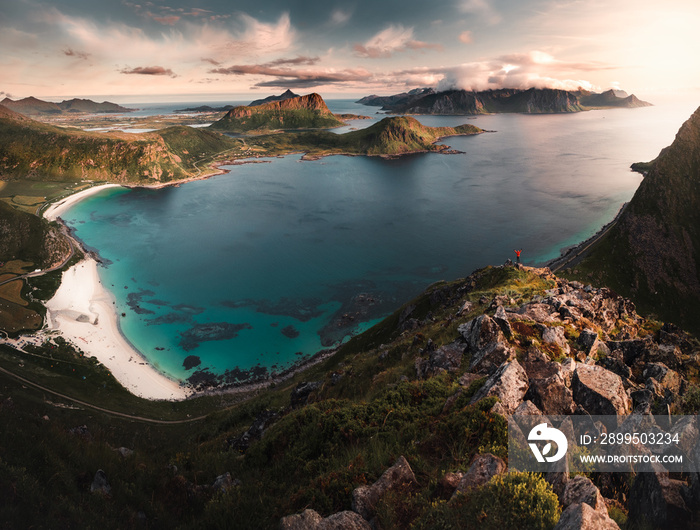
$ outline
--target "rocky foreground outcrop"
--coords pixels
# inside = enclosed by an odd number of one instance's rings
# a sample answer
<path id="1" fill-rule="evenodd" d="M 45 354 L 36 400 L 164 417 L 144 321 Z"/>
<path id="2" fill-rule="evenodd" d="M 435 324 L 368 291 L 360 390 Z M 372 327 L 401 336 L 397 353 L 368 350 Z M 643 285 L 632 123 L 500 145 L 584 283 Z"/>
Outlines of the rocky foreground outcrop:
<path id="1" fill-rule="evenodd" d="M 486 398 L 498 398 L 490 413 L 533 417 L 533 427 L 542 415 L 617 415 L 622 428 L 654 422 L 650 414 L 667 414 L 681 410 L 689 384 L 689 370 L 700 350 L 696 341 L 673 326 L 648 320 L 637 313 L 633 303 L 608 289 L 594 287 L 556 277 L 547 269 L 535 269 L 507 264 L 502 269 L 515 268 L 551 282 L 551 288 L 520 303 L 505 295 L 465 302 L 455 301 L 454 290 L 434 291 L 430 299 L 450 299 L 449 303 L 461 308 L 452 319 L 457 319 L 457 336 L 447 338 L 444 344 L 427 341 L 414 362 L 417 379 L 426 379 L 447 372 L 459 372 L 461 389 L 444 404 L 447 414 L 457 399 L 475 382 L 484 381 L 469 402 L 475 404 Z M 585 476 L 570 477 L 566 458 L 560 467 L 544 475 L 559 500 L 562 513 L 556 529 L 615 529 L 618 525 L 608 514 L 608 507 L 615 506 L 628 513 L 631 524 L 681 528 L 691 527 L 700 507 L 700 479 L 697 473 L 671 474 L 661 467 L 635 475 L 616 473 L 599 474 L 595 484 Z M 409 488 L 417 482 L 408 462 L 403 456 L 374 485 L 357 487 L 352 496 L 352 510 L 370 525 L 376 524 L 373 508 L 387 491 Z M 490 453 L 475 456 L 467 472 L 445 473 L 439 486 L 453 498 L 480 487 L 507 470 L 505 462 Z M 700 461 L 699 424 L 692 419 L 653 428 L 678 433 L 685 453 Z M 414 333 L 427 323 L 410 318 L 414 309 L 407 307 L 397 321 L 405 333 Z M 309 515 L 300 514 L 286 518 L 282 528 L 297 528 L 287 525 Z M 462 289 L 467 291 L 478 283 L 470 277 L 465 280 Z M 364 528 L 349 522 L 336 528 Z M 321 517 L 307 528 L 321 528 Z M 570 421 L 559 429 L 573 429 Z"/>

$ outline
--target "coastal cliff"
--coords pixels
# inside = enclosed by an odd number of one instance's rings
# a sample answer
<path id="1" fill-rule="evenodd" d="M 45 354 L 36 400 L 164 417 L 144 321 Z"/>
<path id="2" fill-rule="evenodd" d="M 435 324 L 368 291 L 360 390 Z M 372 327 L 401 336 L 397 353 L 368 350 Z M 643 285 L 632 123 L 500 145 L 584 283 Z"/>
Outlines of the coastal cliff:
<path id="1" fill-rule="evenodd" d="M 645 172 L 645 177 L 634 196 L 606 237 L 596 244 L 581 264 L 574 267 L 574 276 L 609 285 L 617 291 L 634 299 L 640 309 L 676 323 L 696 333 L 700 333 L 698 317 L 700 313 L 700 108 L 681 127 L 672 145 L 664 149 L 654 161 L 641 165 Z"/>
<path id="2" fill-rule="evenodd" d="M 424 89 L 408 99 L 405 94 L 385 97 L 369 96 L 358 101 L 366 105 L 382 105 L 382 109 L 388 112 L 405 114 L 470 115 L 493 113 L 516 113 L 539 114 L 580 112 L 590 108 L 613 107 L 625 107 L 629 108 L 647 106 L 651 104 L 640 100 L 633 95 L 624 97 L 611 90 L 602 94 L 580 91 L 575 92 L 562 90 L 530 88 L 526 90 L 514 89 L 505 89 L 481 91 L 452 90 L 436 92 Z"/>

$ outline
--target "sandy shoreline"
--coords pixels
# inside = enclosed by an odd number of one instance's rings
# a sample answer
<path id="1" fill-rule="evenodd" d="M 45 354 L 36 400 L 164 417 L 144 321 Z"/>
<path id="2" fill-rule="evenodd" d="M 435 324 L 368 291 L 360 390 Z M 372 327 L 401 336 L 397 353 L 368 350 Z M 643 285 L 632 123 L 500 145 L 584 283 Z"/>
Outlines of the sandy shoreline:
<path id="1" fill-rule="evenodd" d="M 133 394 L 147 399 L 162 400 L 182 400 L 193 394 L 192 390 L 167 377 L 157 370 L 142 357 L 141 353 L 134 349 L 119 330 L 118 317 L 112 294 L 100 283 L 96 259 L 89 257 L 63 273 L 61 284 L 52 299 L 46 302 L 48 328 L 60 331 L 63 337 L 75 345 L 87 355 L 93 357 L 110 370 L 115 379 Z M 105 184 L 92 187 L 69 196 L 51 205 L 43 214 L 46 219 L 55 220 L 78 202 L 105 189 L 122 186 L 116 184 Z"/>
<path id="2" fill-rule="evenodd" d="M 139 352 L 132 347 L 120 332 L 113 297 L 101 284 L 97 269 L 97 262 L 91 258 L 87 258 L 63 273 L 61 285 L 52 299 L 46 302 L 48 328 L 60 331 L 64 338 L 76 345 L 86 354 L 99 360 L 126 389 L 140 397 L 157 400 L 181 400 L 191 395 L 193 391 L 168 378 L 146 362 Z"/>
<path id="3" fill-rule="evenodd" d="M 78 202 L 105 189 L 117 187 L 122 187 L 117 184 L 104 184 L 102 185 L 94 186 L 79 192 L 73 194 L 50 205 L 43 214 L 43 217 L 50 221 L 54 221 Z"/>

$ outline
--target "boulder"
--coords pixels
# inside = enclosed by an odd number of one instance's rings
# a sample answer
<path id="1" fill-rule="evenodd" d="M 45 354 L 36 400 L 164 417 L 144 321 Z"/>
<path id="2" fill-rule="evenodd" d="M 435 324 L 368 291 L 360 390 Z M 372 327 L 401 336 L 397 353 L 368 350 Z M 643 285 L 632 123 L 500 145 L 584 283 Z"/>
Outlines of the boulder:
<path id="1" fill-rule="evenodd" d="M 459 342 L 452 342 L 454 343 L 442 346 L 429 352 L 429 357 L 426 359 L 418 359 L 416 363 L 417 378 L 427 378 L 437 375 L 446 371 L 450 372 L 458 370 L 460 367 L 465 347 L 463 343 Z"/>
<path id="2" fill-rule="evenodd" d="M 662 363 L 651 362 L 647 364 L 643 371 L 643 377 L 646 379 L 653 378 L 658 384 L 657 396 L 662 397 L 671 397 L 666 394 L 676 395 L 680 392 L 682 384 L 682 380 L 679 374 Z"/>
<path id="3" fill-rule="evenodd" d="M 595 511 L 607 516 L 607 508 L 604 500 L 600 492 L 590 479 L 581 475 L 577 475 L 572 479 L 567 482 L 564 492 L 561 498 L 562 505 L 566 507 L 570 505 L 584 503 L 591 506 Z"/>
<path id="4" fill-rule="evenodd" d="M 608 516 L 596 511 L 586 503 L 580 504 L 572 504 L 567 507 L 562 514 L 554 530 L 619 530 L 618 524 Z"/>
<path id="5" fill-rule="evenodd" d="M 629 495 L 629 518 L 632 523 L 641 525 L 648 524 L 661 528 L 688 528 L 690 521 L 691 513 L 688 509 L 682 494 L 686 486 L 685 482 L 669 478 L 669 473 L 657 464 L 651 464 L 655 472 L 648 472 L 638 473 L 632 485 Z"/>
<path id="6" fill-rule="evenodd" d="M 493 321 L 497 323 L 506 338 L 511 338 L 513 334 L 512 329 L 509 322 L 508 316 L 503 306 L 499 306 L 496 311 L 493 317 Z"/>
<path id="7" fill-rule="evenodd" d="M 565 337 L 565 331 L 563 327 L 559 326 L 551 326 L 544 329 L 542 333 L 542 339 L 545 344 L 553 344 L 559 347 L 567 356 L 570 352 L 570 348 L 567 340 Z"/>
<path id="8" fill-rule="evenodd" d="M 620 376 L 600 366 L 594 366 L 582 364 L 578 364 L 572 378 L 573 401 L 582 406 L 590 415 L 625 415 L 631 410 L 629 399 L 625 390 Z"/>
<path id="9" fill-rule="evenodd" d="M 530 385 L 525 398 L 531 400 L 544 415 L 565 415 L 572 414 L 576 407 L 571 390 L 566 385 L 564 370 L 560 364 L 555 362 L 547 363 L 533 363 L 524 366 L 530 378 Z"/>
<path id="10" fill-rule="evenodd" d="M 502 364 L 495 373 L 488 378 L 486 382 L 472 398 L 471 403 L 475 403 L 481 399 L 486 397 L 495 396 L 499 398 L 503 407 L 507 413 L 511 413 L 520 405 L 528 388 L 528 380 L 527 375 L 516 359 Z"/>
<path id="11" fill-rule="evenodd" d="M 332 515 L 322 520 L 313 530 L 371 530 L 372 528 L 368 522 L 355 512 L 346 510 Z"/>
<path id="12" fill-rule="evenodd" d="M 322 382 L 301 382 L 295 387 L 290 396 L 290 400 L 292 408 L 297 408 L 307 404 L 310 394 L 321 387 Z"/>
<path id="13" fill-rule="evenodd" d="M 583 330 L 580 334 L 578 340 L 578 344 L 582 352 L 587 356 L 594 355 L 597 351 L 599 345 L 604 344 L 600 341 L 597 333 L 591 330 Z"/>
<path id="14" fill-rule="evenodd" d="M 377 503 L 386 492 L 417 483 L 415 476 L 409 464 L 402 455 L 391 468 L 387 469 L 375 483 L 370 486 L 361 486 L 355 489 L 352 494 L 352 510 L 360 515 L 367 521 L 371 520 L 374 516 Z"/>
<path id="15" fill-rule="evenodd" d="M 302 513 L 287 516 L 281 519 L 279 527 L 280 530 L 315 530 L 323 519 L 321 515 L 314 510 L 310 509 L 306 509 Z"/>
<path id="16" fill-rule="evenodd" d="M 100 493 L 104 495 L 109 495 L 111 492 L 111 486 L 110 486 L 105 473 L 101 468 L 96 473 L 94 477 L 93 481 L 90 487 L 90 491 Z"/>
<path id="17" fill-rule="evenodd" d="M 467 342 L 467 349 L 471 354 L 469 371 L 484 371 L 490 373 L 501 364 L 514 357 L 515 351 L 505 342 L 505 336 L 497 322 L 487 315 L 483 314 L 458 327 L 458 331 Z"/>
<path id="18" fill-rule="evenodd" d="M 504 473 L 506 469 L 506 465 L 503 460 L 489 453 L 476 455 L 473 459 L 469 469 L 462 477 L 453 495 L 454 496 L 467 491 L 473 488 L 477 488 L 484 485 L 491 480 L 493 476 Z"/>

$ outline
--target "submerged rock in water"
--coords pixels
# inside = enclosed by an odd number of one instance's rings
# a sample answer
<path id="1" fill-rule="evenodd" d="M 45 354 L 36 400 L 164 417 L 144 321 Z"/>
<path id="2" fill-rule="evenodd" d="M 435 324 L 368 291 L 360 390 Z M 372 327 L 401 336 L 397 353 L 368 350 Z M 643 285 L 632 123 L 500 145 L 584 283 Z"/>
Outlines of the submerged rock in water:
<path id="1" fill-rule="evenodd" d="M 181 339 L 179 344 L 185 351 L 189 351 L 198 347 L 200 342 L 210 341 L 229 340 L 236 337 L 239 331 L 246 329 L 253 329 L 249 323 L 235 324 L 224 322 L 216 323 L 196 324 L 187 331 L 181 333 Z"/>

